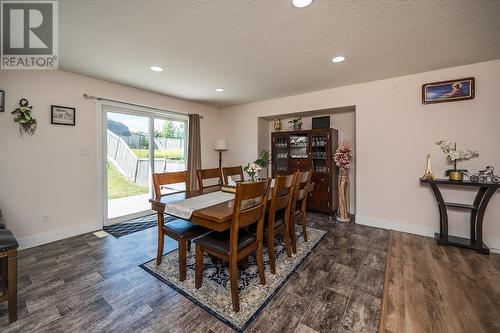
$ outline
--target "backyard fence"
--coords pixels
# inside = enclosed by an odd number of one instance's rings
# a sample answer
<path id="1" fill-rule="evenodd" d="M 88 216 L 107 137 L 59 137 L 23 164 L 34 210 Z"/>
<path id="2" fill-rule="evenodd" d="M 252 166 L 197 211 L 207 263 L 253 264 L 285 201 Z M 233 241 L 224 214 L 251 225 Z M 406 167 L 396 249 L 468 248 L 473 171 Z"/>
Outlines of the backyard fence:
<path id="1" fill-rule="evenodd" d="M 149 183 L 150 167 L 148 158 L 138 158 L 129 147 L 125 141 L 120 137 L 108 130 L 107 133 L 107 153 L 108 161 L 114 165 L 120 173 L 130 181 L 140 185 L 147 186 Z M 185 161 L 181 160 L 172 160 L 165 158 L 154 158 L 154 168 L 155 172 L 166 172 L 181 171 L 185 170 Z"/>

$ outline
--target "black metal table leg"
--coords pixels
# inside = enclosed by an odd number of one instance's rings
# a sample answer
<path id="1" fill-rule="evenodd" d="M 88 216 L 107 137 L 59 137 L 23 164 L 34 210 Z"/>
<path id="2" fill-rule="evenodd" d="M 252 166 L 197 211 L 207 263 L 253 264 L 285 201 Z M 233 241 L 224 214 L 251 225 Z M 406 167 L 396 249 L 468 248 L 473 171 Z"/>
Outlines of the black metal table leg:
<path id="1" fill-rule="evenodd" d="M 446 209 L 444 200 L 440 191 L 436 184 L 431 183 L 430 186 L 436 198 L 438 205 L 440 217 L 440 237 L 438 240 L 438 242 L 446 243 L 448 240 L 448 218 L 447 211 Z"/>
<path id="2" fill-rule="evenodd" d="M 476 207 L 471 211 L 470 222 L 470 233 L 471 245 L 474 246 L 476 245 L 477 226 L 477 216 L 478 208 L 482 200 L 487 189 L 487 187 L 481 187 L 478 191 L 476 195 L 473 203 L 473 207 Z"/>
<path id="3" fill-rule="evenodd" d="M 487 188 L 479 206 L 476 221 L 477 232 L 477 236 L 475 244 L 475 248 L 482 253 L 489 254 L 489 249 L 483 246 L 482 233 L 482 229 L 484 214 L 489 201 L 495 192 L 497 188 L 491 187 Z"/>

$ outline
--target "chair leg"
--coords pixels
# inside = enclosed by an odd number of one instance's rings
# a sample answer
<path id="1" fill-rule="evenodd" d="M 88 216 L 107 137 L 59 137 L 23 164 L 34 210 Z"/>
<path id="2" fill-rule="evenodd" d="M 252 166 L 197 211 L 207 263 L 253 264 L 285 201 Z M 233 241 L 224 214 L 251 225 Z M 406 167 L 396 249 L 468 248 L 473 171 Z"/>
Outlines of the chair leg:
<path id="1" fill-rule="evenodd" d="M 261 285 L 265 285 L 266 284 L 265 275 L 265 270 L 263 260 L 263 243 L 261 242 L 259 242 L 257 250 L 257 260 L 259 275 L 260 283 Z"/>
<path id="2" fill-rule="evenodd" d="M 292 252 L 291 248 L 290 239 L 290 232 L 288 224 L 287 226 L 286 224 L 283 232 L 283 236 L 285 241 L 285 245 L 287 256 L 287 257 L 291 258 L 292 256 L 291 252 Z"/>
<path id="3" fill-rule="evenodd" d="M 178 253 L 179 257 L 179 272 L 180 276 L 179 277 L 180 281 L 184 281 L 186 278 L 186 266 L 187 246 L 187 241 L 180 238 L 179 243 L 179 249 Z"/>
<path id="4" fill-rule="evenodd" d="M 295 224 L 295 220 L 293 217 L 290 221 L 289 226 L 289 233 L 291 244 L 292 251 L 293 253 L 297 253 L 296 247 L 296 243 Z"/>
<path id="5" fill-rule="evenodd" d="M 12 249 L 14 250 L 9 250 L 8 261 L 8 302 L 9 324 L 17 320 L 17 249 Z"/>
<path id="6" fill-rule="evenodd" d="M 268 232 L 268 253 L 270 270 L 272 274 L 275 274 L 275 260 L 274 241 L 274 234 L 271 233 L 273 232 Z M 257 254 L 257 260 L 259 260 L 259 254 Z M 259 268 L 259 276 L 260 274 L 260 266 Z"/>
<path id="7" fill-rule="evenodd" d="M 305 216 L 305 212 L 303 212 L 301 220 L 302 230 L 305 243 L 306 242 L 308 241 L 307 236 L 306 220 Z"/>
<path id="8" fill-rule="evenodd" d="M 203 274 L 204 264 L 204 256 L 203 251 L 200 245 L 196 245 L 195 264 L 195 288 L 197 289 L 201 288 L 203 279 L 202 272 Z"/>
<path id="9" fill-rule="evenodd" d="M 156 264 L 157 266 L 161 264 L 162 260 L 164 244 L 164 233 L 162 228 L 158 228 L 158 246 L 157 253 Z"/>
<path id="10" fill-rule="evenodd" d="M 238 273 L 237 260 L 235 255 L 234 259 L 230 259 L 230 277 L 231 291 L 232 303 L 234 312 L 239 312 L 239 307 L 238 286 Z"/>

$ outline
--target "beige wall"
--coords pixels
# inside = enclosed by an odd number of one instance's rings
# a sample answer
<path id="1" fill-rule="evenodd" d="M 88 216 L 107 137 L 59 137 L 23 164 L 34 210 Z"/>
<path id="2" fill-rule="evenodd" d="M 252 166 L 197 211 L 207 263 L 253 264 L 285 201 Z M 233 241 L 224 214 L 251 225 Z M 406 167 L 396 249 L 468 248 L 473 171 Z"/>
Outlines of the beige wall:
<path id="1" fill-rule="evenodd" d="M 340 111 L 337 109 L 308 112 L 315 115 L 308 115 L 307 111 L 301 114 L 303 124 L 302 129 L 312 129 L 312 117 L 330 116 L 330 127 L 337 129 L 339 133 L 339 142 L 346 140 L 351 142 L 353 149 L 353 156 L 350 173 L 350 186 L 349 190 L 350 202 L 350 212 L 355 214 L 356 210 L 356 186 L 356 160 L 355 155 L 356 151 L 355 132 L 355 110 L 344 110 L 350 108 L 341 108 Z M 275 132 L 274 127 L 274 120 L 268 120 L 266 125 L 267 133 L 262 133 L 261 125 L 259 123 L 259 140 L 267 140 L 265 148 L 260 148 L 259 150 L 265 149 L 270 150 L 271 148 L 271 137 L 270 133 Z M 287 131 L 292 129 L 288 122 L 290 120 L 294 118 L 294 116 L 286 115 L 281 115 L 280 117 L 282 124 L 282 131 Z"/>
<path id="2" fill-rule="evenodd" d="M 96 111 L 96 102 L 82 98 L 83 93 L 106 97 L 145 105 L 188 113 L 199 113 L 205 117 L 201 122 L 202 161 L 204 167 L 213 167 L 218 165 L 217 154 L 212 150 L 213 140 L 217 137 L 224 137 L 220 114 L 217 108 L 191 102 L 62 71 L 4 71 L 0 72 L 0 88 L 6 91 L 6 112 L 0 114 L 0 207 L 5 213 L 8 225 L 23 244 L 27 246 L 91 230 L 100 225 L 96 217 L 97 212 Z M 13 122 L 11 112 L 22 97 L 28 99 L 39 124 L 36 134 L 32 137 L 20 137 L 17 124 Z M 50 125 L 50 104 L 76 107 L 76 127 Z M 90 157 L 80 157 L 80 149 L 88 150 Z M 46 224 L 41 223 L 41 215 L 48 215 L 50 221 Z"/>
<path id="3" fill-rule="evenodd" d="M 356 106 L 356 155 L 357 160 L 356 209 L 358 222 L 420 234 L 429 235 L 438 230 L 438 212 L 432 193 L 428 187 L 420 185 L 418 179 L 425 172 L 425 155 L 432 152 L 434 173 L 440 176 L 447 167 L 444 156 L 434 144 L 437 139 L 444 138 L 457 141 L 459 145 L 479 150 L 481 158 L 460 164 L 465 168 L 477 170 L 487 165 L 495 165 L 500 173 L 500 96 L 498 86 L 500 74 L 500 60 L 492 61 L 331 89 L 232 107 L 223 109 L 225 119 L 232 125 L 228 127 L 228 139 L 231 143 L 231 149 L 226 154 L 226 163 L 240 163 L 252 159 L 257 151 L 258 118 L 275 115 L 333 108 L 352 105 Z M 421 87 L 423 83 L 470 76 L 476 77 L 476 98 L 472 100 L 428 105 L 421 105 Z M 495 193 L 485 215 L 486 224 L 484 228 L 485 244 L 500 249 L 500 193 Z M 454 235 L 468 235 L 467 215 L 462 212 L 452 212 L 450 230 Z M 474 193 L 447 189 L 444 194 L 448 201 L 471 202 Z"/>

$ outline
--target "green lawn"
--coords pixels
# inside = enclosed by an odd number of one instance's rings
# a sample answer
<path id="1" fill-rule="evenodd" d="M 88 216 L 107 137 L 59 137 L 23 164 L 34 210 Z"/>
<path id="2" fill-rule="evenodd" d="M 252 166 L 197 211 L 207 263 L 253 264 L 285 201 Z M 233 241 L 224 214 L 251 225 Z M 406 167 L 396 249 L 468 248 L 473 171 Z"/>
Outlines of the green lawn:
<path id="1" fill-rule="evenodd" d="M 162 150 L 156 149 L 154 153 L 155 154 L 154 158 L 166 158 L 174 160 L 182 160 L 184 155 L 184 151 L 181 149 Z M 131 149 L 138 158 L 148 158 L 149 156 L 149 150 L 145 149 Z"/>
<path id="2" fill-rule="evenodd" d="M 127 180 L 112 164 L 108 164 L 108 199 L 113 199 L 125 197 L 142 194 L 146 194 L 149 192 L 147 187 L 138 185 L 134 183 Z"/>

